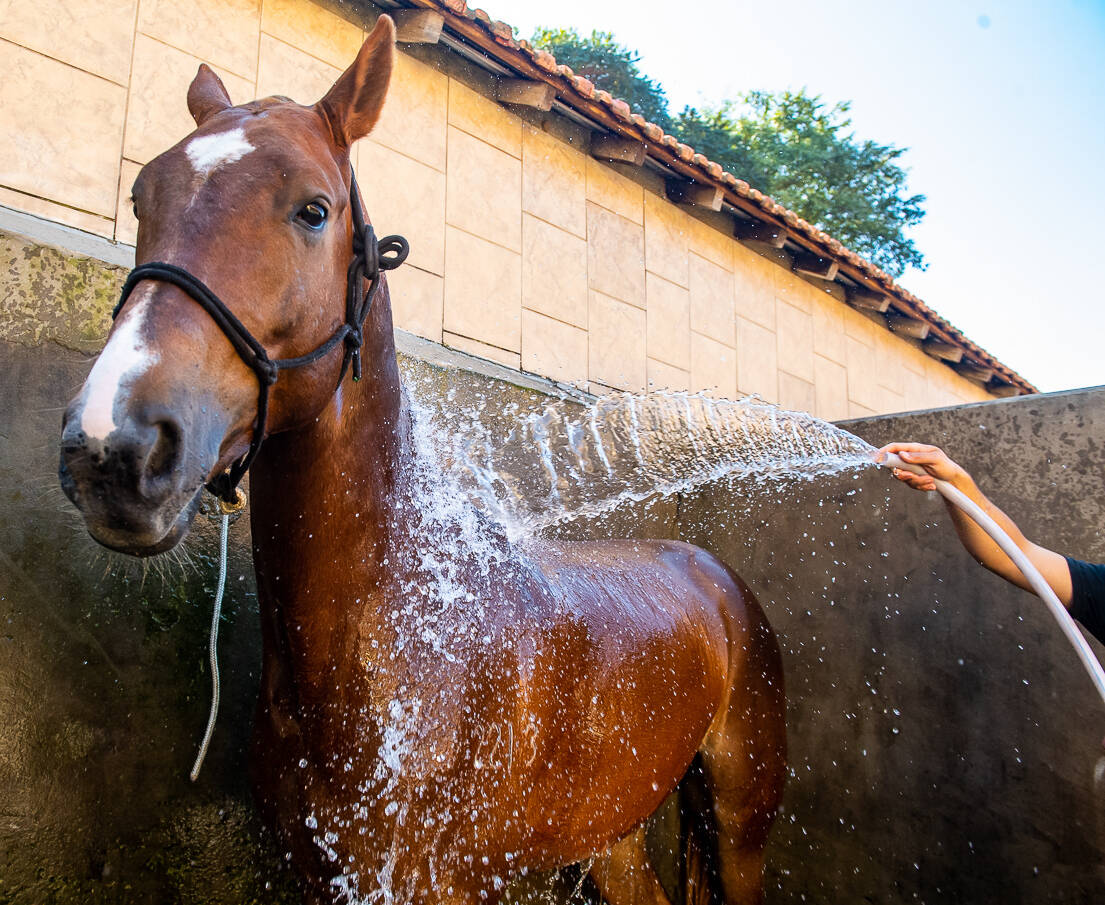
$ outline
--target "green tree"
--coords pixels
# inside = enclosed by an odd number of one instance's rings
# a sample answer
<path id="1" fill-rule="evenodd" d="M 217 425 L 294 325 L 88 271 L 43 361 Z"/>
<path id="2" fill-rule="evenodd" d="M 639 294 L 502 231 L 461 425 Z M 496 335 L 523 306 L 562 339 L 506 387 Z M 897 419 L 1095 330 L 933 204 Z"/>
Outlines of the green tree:
<path id="1" fill-rule="evenodd" d="M 924 195 L 908 193 L 907 174 L 900 162 L 906 149 L 858 139 L 852 131 L 847 101 L 827 108 L 820 98 L 804 92 L 751 92 L 718 108 L 699 110 L 689 107 L 673 119 L 663 87 L 639 70 L 639 54 L 619 44 L 610 32 L 593 31 L 587 38 L 572 30 L 544 29 L 536 31 L 531 43 L 553 53 L 558 60 L 632 106 L 639 113 L 836 238 L 896 278 L 909 267 L 925 268 L 924 258 L 905 232 L 924 218 Z"/>
<path id="2" fill-rule="evenodd" d="M 925 196 L 907 192 L 907 174 L 899 162 L 906 149 L 859 139 L 850 130 L 849 103 L 843 102 L 826 109 L 820 98 L 802 91 L 773 94 L 753 91 L 743 96 L 740 104 L 731 102 L 711 110 L 684 109 L 676 121 L 675 132 L 685 142 L 845 244 L 896 278 L 911 266 L 924 269 L 924 258 L 905 231 L 922 220 Z"/>
<path id="3" fill-rule="evenodd" d="M 559 63 L 567 65 L 600 88 L 625 101 L 639 114 L 668 131 L 674 127 L 668 109 L 668 102 L 662 86 L 641 73 L 637 65 L 639 58 L 637 53 L 617 43 L 611 32 L 594 31 L 586 38 L 573 29 L 553 29 L 541 28 L 534 33 L 530 43 L 553 54 Z"/>

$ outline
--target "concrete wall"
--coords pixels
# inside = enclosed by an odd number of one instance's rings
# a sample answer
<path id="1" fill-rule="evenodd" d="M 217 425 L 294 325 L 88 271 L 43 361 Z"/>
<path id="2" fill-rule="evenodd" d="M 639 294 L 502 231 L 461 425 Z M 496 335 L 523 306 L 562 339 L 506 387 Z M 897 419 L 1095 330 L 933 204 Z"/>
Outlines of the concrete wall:
<path id="1" fill-rule="evenodd" d="M 404 47 L 382 122 L 354 154 L 368 209 L 381 233 L 401 232 L 411 240 L 411 261 L 392 277 L 398 325 L 418 335 L 527 372 L 592 389 L 661 387 L 712 391 L 729 398 L 747 392 L 831 419 L 986 399 L 985 390 L 771 259 L 730 238 L 728 217 L 699 218 L 665 200 L 660 178 L 644 169 L 600 164 L 586 153 L 589 135 L 560 116 L 506 107 L 489 99 L 491 78 L 443 47 Z M 0 103 L 7 127 L 0 143 L 0 203 L 132 245 L 136 228 L 128 197 L 139 167 L 192 130 L 184 95 L 200 61 L 216 68 L 235 103 L 279 92 L 307 104 L 318 99 L 355 55 L 367 26 L 350 3 L 321 5 L 302 0 L 10 0 L 0 16 Z"/>
<path id="2" fill-rule="evenodd" d="M 768 902 L 1086 903 L 1104 898 L 1105 804 L 1092 785 L 1105 728 L 1103 708 L 1040 604 L 975 567 L 953 540 L 940 504 L 873 473 L 804 484 L 713 486 L 696 495 L 565 529 L 575 535 L 681 536 L 717 551 L 749 581 L 764 604 L 785 650 L 792 768 L 783 811 L 770 844 Z M 246 784 L 246 750 L 259 665 L 259 636 L 246 521 L 234 527 L 222 639 L 223 701 L 215 742 L 198 784 L 186 780 L 207 710 L 206 632 L 215 580 L 213 524 L 201 517 L 182 558 L 149 568 L 106 553 L 90 541 L 56 484 L 56 444 L 61 408 L 86 374 L 125 270 L 7 235 L 0 244 L 0 507 L 0 904 L 297 902 L 295 886 L 256 820 Z M 1099 474 L 1105 391 L 1090 391 L 854 422 L 849 427 L 874 443 L 907 436 L 944 443 L 1036 539 L 1085 558 L 1105 560 Z M 441 392 L 510 396 L 526 390 L 455 369 L 436 373 Z M 661 852 L 670 846 L 663 820 L 653 831 Z"/>
<path id="3" fill-rule="evenodd" d="M 939 498 L 913 492 L 880 471 L 777 487 L 714 488 L 680 503 L 681 536 L 716 551 L 745 577 L 765 605 L 784 648 L 791 770 L 782 816 L 772 837 L 769 902 L 1084 903 L 1105 901 L 1105 787 L 1094 771 L 1105 777 L 1105 708 L 1044 605 L 980 568 L 959 546 Z M 974 474 L 984 488 L 1033 540 L 1079 558 L 1105 562 L 1105 498 L 1100 491 L 1101 441 L 1105 433 L 1105 390 L 1096 389 L 850 422 L 844 426 L 876 445 L 903 438 L 938 443 Z"/>

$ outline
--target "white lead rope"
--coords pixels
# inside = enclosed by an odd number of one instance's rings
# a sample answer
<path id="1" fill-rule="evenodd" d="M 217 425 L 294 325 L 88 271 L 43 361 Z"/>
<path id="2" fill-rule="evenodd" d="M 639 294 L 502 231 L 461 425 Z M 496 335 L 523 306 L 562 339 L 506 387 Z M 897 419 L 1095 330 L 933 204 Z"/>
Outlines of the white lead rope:
<path id="1" fill-rule="evenodd" d="M 190 774 L 192 782 L 197 780 L 211 740 L 218 711 L 220 694 L 220 680 L 217 656 L 218 629 L 226 580 L 228 533 L 230 516 L 224 512 L 221 517 L 220 563 L 219 576 L 213 611 L 209 643 L 209 659 L 212 681 L 212 700 L 207 725 L 200 748 Z"/>
<path id="2" fill-rule="evenodd" d="M 1105 672 L 1068 611 L 1039 571 L 1027 556 L 989 515 L 963 492 L 945 481 L 934 478 L 937 492 L 962 510 L 988 534 L 1017 567 L 1036 593 L 1043 601 L 1074 648 L 1103 701 L 1105 703 Z M 881 464 L 920 474 L 928 474 L 921 467 L 905 462 L 895 455 L 889 454 Z"/>

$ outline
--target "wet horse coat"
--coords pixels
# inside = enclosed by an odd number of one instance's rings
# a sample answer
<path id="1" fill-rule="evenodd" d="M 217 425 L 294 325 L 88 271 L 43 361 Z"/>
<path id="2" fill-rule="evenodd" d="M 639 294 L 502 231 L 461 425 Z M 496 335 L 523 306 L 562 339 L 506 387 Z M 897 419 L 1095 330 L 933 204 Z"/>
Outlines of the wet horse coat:
<path id="1" fill-rule="evenodd" d="M 264 660 L 252 758 L 256 798 L 317 901 L 348 901 L 385 889 L 399 900 L 463 902 L 495 898 L 510 875 L 597 856 L 590 873 L 611 903 L 664 902 L 664 894 L 646 860 L 642 824 L 693 765 L 707 790 L 688 885 L 731 903 L 760 901 L 763 850 L 781 790 L 785 759 L 784 703 L 778 647 L 759 606 L 740 580 L 709 553 L 677 542 L 512 543 L 471 510 L 443 521 L 427 509 L 427 477 L 412 446 L 412 417 L 399 382 L 386 283 L 364 323 L 364 378 L 339 382 L 341 351 L 279 378 L 272 390 L 267 436 L 251 471 L 251 522 L 262 613 Z M 142 170 L 133 191 L 140 224 L 136 260 L 173 262 L 212 286 L 272 357 L 293 358 L 314 348 L 340 324 L 351 243 L 349 147 L 373 127 L 382 106 L 392 65 L 394 29 L 386 15 L 329 94 L 312 108 L 275 97 L 234 108 L 214 73 L 202 66 L 187 99 L 199 129 Z M 60 472 L 63 486 L 100 542 L 139 556 L 169 549 L 187 532 L 203 484 L 226 470 L 249 447 L 257 414 L 257 378 L 196 303 L 172 284 L 146 280 L 130 296 L 87 383 L 65 414 Z"/>

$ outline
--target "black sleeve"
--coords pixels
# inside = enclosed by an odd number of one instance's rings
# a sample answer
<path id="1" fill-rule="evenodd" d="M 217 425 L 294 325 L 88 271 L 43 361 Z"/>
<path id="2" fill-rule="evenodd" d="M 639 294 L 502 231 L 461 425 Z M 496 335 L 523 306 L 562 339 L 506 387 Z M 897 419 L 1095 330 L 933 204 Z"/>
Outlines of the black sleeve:
<path id="1" fill-rule="evenodd" d="M 1071 616 L 1081 623 L 1094 637 L 1105 644 L 1105 564 L 1091 564 L 1067 557 L 1072 583 L 1072 599 L 1069 609 Z"/>

